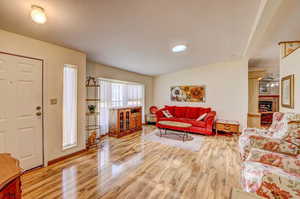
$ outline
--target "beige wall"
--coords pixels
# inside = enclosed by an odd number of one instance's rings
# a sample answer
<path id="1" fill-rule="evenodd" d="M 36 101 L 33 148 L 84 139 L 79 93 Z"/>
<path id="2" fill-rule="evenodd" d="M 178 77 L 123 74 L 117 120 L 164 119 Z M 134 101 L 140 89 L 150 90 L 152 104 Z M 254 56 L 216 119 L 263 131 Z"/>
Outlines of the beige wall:
<path id="1" fill-rule="evenodd" d="M 118 80 L 133 82 L 139 83 L 144 85 L 145 87 L 145 112 L 147 113 L 149 109 L 149 107 L 153 105 L 153 78 L 150 76 L 143 75 L 131 72 L 113 67 L 100 64 L 89 61 L 87 61 L 87 75 L 104 78 Z"/>
<path id="2" fill-rule="evenodd" d="M 283 112 L 293 112 L 300 113 L 300 49 L 298 49 L 291 54 L 284 58 L 280 60 L 280 76 L 281 78 L 286 76 L 294 74 L 295 76 L 295 86 L 294 91 L 295 95 L 294 102 L 295 104 L 294 109 L 285 108 L 281 106 L 281 101 L 280 104 L 280 111 Z"/>
<path id="3" fill-rule="evenodd" d="M 192 68 L 176 72 L 155 77 L 154 82 L 154 104 L 159 105 L 168 105 L 193 106 L 210 107 L 217 112 L 217 118 L 234 120 L 238 120 L 241 124 L 241 128 L 245 127 L 247 122 L 248 100 L 248 59 L 243 59 L 237 61 L 214 64 Z M 170 102 L 170 87 L 179 85 L 205 85 L 207 94 L 205 103 L 192 103 Z"/>
<path id="4" fill-rule="evenodd" d="M 44 82 L 43 90 L 44 98 L 44 136 L 45 162 L 83 149 L 85 148 L 85 118 L 85 97 L 86 93 L 85 89 L 86 59 L 86 55 L 83 53 L 65 48 L 45 42 L 37 40 L 1 30 L 0 31 L 0 51 L 10 53 L 42 59 L 44 60 L 44 72 L 43 76 Z M 63 68 L 64 64 L 70 64 L 78 66 L 78 142 L 78 146 L 65 151 L 62 150 L 62 104 L 63 82 Z M 59 103 L 55 105 L 50 105 L 50 99 L 57 98 Z"/>

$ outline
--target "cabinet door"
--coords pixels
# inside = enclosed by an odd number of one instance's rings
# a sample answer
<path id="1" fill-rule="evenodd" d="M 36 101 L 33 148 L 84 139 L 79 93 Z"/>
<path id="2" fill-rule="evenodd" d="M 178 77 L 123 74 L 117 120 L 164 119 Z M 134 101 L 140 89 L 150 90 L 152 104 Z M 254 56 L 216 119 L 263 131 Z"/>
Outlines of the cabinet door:
<path id="1" fill-rule="evenodd" d="M 138 128 L 140 128 L 138 129 L 142 128 L 142 122 L 141 113 L 137 113 L 136 115 L 137 125 L 136 123 L 137 127 Z"/>
<path id="2" fill-rule="evenodd" d="M 126 109 L 125 112 L 125 127 L 126 131 L 129 131 L 130 129 L 130 122 L 131 110 L 130 109 Z"/>
<path id="3" fill-rule="evenodd" d="M 130 122 L 130 129 L 132 130 L 136 128 L 136 121 L 135 117 L 136 119 L 134 112 L 132 115 L 131 113 Z"/>
<path id="4" fill-rule="evenodd" d="M 125 127 L 124 124 L 125 126 L 125 121 L 124 123 L 125 119 L 125 115 L 123 110 L 120 110 L 119 113 L 119 124 L 120 130 L 118 131 L 122 131 L 120 132 L 124 131 Z"/>

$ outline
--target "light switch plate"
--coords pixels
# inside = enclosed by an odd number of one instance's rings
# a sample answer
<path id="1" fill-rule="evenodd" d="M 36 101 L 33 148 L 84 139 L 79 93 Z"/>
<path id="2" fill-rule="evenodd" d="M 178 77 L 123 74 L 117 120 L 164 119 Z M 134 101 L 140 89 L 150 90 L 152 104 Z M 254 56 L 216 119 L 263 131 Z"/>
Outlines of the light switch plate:
<path id="1" fill-rule="evenodd" d="M 51 99 L 50 100 L 50 104 L 53 105 L 57 104 L 57 99 L 55 98 Z"/>

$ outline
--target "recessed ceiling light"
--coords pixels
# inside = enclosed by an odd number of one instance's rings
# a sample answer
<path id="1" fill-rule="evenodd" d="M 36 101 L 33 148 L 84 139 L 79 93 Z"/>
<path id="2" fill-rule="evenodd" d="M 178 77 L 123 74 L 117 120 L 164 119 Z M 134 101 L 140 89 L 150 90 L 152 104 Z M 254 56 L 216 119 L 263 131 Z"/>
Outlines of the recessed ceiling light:
<path id="1" fill-rule="evenodd" d="M 173 47 L 172 50 L 174 53 L 182 52 L 186 50 L 187 48 L 187 46 L 185 45 L 177 45 Z"/>
<path id="2" fill-rule="evenodd" d="M 32 5 L 31 10 L 31 17 L 33 21 L 39 24 L 44 24 L 47 20 L 47 18 L 43 8 L 35 5 Z"/>

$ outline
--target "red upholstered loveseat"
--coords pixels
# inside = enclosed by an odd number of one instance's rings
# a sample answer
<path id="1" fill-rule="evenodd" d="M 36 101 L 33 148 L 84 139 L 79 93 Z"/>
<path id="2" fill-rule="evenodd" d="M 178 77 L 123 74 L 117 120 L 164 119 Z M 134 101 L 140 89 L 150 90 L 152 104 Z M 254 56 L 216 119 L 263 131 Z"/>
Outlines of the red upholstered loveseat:
<path id="1" fill-rule="evenodd" d="M 216 113 L 215 111 L 211 111 L 211 108 L 193 107 L 189 107 L 169 106 L 165 106 L 164 108 L 160 109 L 156 112 L 157 120 L 156 126 L 159 128 L 169 128 L 173 130 L 183 130 L 179 127 L 171 127 L 160 124 L 159 125 L 159 121 L 175 121 L 189 123 L 193 126 L 190 128 L 190 132 L 202 134 L 211 135 L 213 134 L 213 124 L 215 119 Z M 165 111 L 163 110 L 168 110 L 172 115 L 174 117 L 170 118 L 165 117 L 162 111 Z M 198 117 L 207 112 L 207 116 L 201 121 L 196 121 Z"/>

